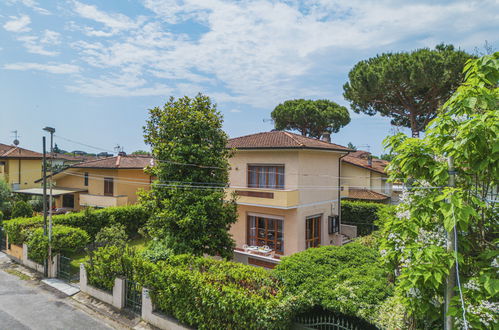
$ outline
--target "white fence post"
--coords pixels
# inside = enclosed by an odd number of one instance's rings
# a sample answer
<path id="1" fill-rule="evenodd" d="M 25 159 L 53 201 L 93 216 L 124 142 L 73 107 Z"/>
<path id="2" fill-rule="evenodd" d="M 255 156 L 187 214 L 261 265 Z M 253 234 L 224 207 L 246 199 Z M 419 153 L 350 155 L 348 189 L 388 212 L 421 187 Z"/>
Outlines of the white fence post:
<path id="1" fill-rule="evenodd" d="M 113 288 L 113 303 L 112 305 L 117 308 L 120 309 L 124 308 L 125 302 L 125 279 L 121 278 L 115 278 L 115 282 Z"/>
<path id="2" fill-rule="evenodd" d="M 85 267 L 86 266 L 82 263 L 80 263 L 80 283 L 79 281 L 80 286 L 80 290 L 83 292 L 87 292 L 87 273 Z"/>

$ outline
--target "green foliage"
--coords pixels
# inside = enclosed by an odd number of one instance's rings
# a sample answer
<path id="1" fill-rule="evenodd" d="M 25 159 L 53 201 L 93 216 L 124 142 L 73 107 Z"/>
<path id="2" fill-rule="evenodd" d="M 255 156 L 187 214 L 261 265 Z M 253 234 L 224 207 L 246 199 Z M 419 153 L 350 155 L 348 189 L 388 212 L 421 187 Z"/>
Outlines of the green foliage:
<path id="1" fill-rule="evenodd" d="M 60 225 L 54 225 L 52 228 L 52 240 L 51 244 L 52 248 L 52 254 L 54 255 L 58 253 L 64 254 L 65 253 L 71 253 L 83 248 L 88 244 L 90 238 L 86 232 L 81 229 Z M 29 237 L 27 242 L 28 248 L 28 257 L 32 260 L 41 263 L 48 257 L 48 236 L 45 236 L 43 232 L 43 228 L 37 228 L 29 234 Z"/>
<path id="2" fill-rule="evenodd" d="M 306 250 L 284 258 L 275 270 L 276 276 L 282 280 L 288 293 L 295 295 L 302 294 L 310 300 L 309 306 L 316 306 L 350 315 L 359 317 L 369 322 L 373 322 L 377 314 L 379 305 L 392 294 L 393 289 L 387 279 L 387 271 L 379 265 L 379 253 L 375 250 L 353 242 L 344 246 L 325 246 Z"/>
<path id="3" fill-rule="evenodd" d="M 150 117 L 144 129 L 146 143 L 150 145 L 154 158 L 162 160 L 148 170 L 149 174 L 157 179 L 152 185 L 152 189 L 144 193 L 141 200 L 145 207 L 153 211 L 153 215 L 147 225 L 148 235 L 161 240 L 166 238 L 170 248 L 176 253 L 191 253 L 197 255 L 207 254 L 228 257 L 232 255 L 234 243 L 229 233 L 230 226 L 237 220 L 236 206 L 233 195 L 229 201 L 224 201 L 226 194 L 224 189 L 228 183 L 229 158 L 232 152 L 226 148 L 228 140 L 226 133 L 222 130 L 222 116 L 208 97 L 199 94 L 194 98 L 184 97 L 176 100 L 172 97 L 162 108 L 157 107 L 150 110 Z"/>
<path id="4" fill-rule="evenodd" d="M 136 253 L 134 249 L 127 246 L 123 247 L 112 245 L 99 248 L 90 255 L 90 259 L 86 264 L 87 275 L 89 283 L 94 286 L 108 291 L 112 291 L 115 278 L 120 277 L 125 277 L 130 279 L 134 279 L 133 262 Z"/>
<path id="5" fill-rule="evenodd" d="M 462 71 L 466 61 L 471 56 L 462 51 L 456 50 L 450 45 L 438 45 L 435 50 L 424 48 L 408 53 L 386 53 L 357 63 L 349 74 L 349 81 L 344 86 L 344 97 L 350 101 L 352 109 L 357 113 L 361 112 L 370 115 L 380 114 L 392 118 L 392 124 L 411 128 L 413 136 L 417 136 L 436 115 L 437 111 L 452 94 L 463 80 Z"/>
<path id="6" fill-rule="evenodd" d="M 131 206 L 114 207 L 97 210 L 87 209 L 82 212 L 57 215 L 53 215 L 53 223 L 63 225 L 80 228 L 84 230 L 93 238 L 104 227 L 116 224 L 121 224 L 125 226 L 128 237 L 133 237 L 137 235 L 138 231 L 146 222 L 149 217 L 150 213 L 147 209 L 139 205 L 129 205 Z M 43 224 L 43 217 L 37 216 L 32 218 L 18 218 L 10 220 L 4 222 L 5 229 L 11 242 L 15 244 L 21 244 L 26 240 L 26 236 L 32 227 L 41 227 Z"/>
<path id="7" fill-rule="evenodd" d="M 8 185 L 4 180 L 0 179 L 0 212 L 1 212 L 6 216 L 10 214 L 11 208 L 11 191 Z"/>
<path id="8" fill-rule="evenodd" d="M 393 206 L 384 204 L 371 202 L 349 201 L 341 201 L 341 208 L 342 222 L 358 224 L 357 227 L 359 236 L 367 235 L 376 229 L 375 225 L 378 225 L 379 212 L 386 212 Z"/>
<path id="9" fill-rule="evenodd" d="M 272 111 L 271 116 L 274 121 L 276 130 L 298 130 L 302 135 L 316 138 L 320 138 L 325 132 L 332 133 L 337 133 L 341 127 L 347 125 L 350 121 L 350 117 L 348 111 L 345 107 L 341 106 L 334 102 L 327 100 L 311 100 L 298 99 L 294 100 L 289 100 L 279 105 Z"/>
<path id="10" fill-rule="evenodd" d="M 94 243 L 98 246 L 107 246 L 111 245 L 123 248 L 125 247 L 128 240 L 128 236 L 125 230 L 125 226 L 121 224 L 117 223 L 106 227 L 103 227 L 96 235 Z"/>
<path id="11" fill-rule="evenodd" d="M 143 150 L 137 150 L 133 152 L 132 151 L 131 155 L 151 155 L 151 153 L 147 151 Z"/>
<path id="12" fill-rule="evenodd" d="M 166 238 L 162 240 L 152 239 L 146 248 L 142 253 L 142 256 L 146 259 L 152 262 L 155 262 L 168 259 L 169 256 L 173 255 L 173 251 L 168 247 L 169 245 Z"/>
<path id="13" fill-rule="evenodd" d="M 4 218 L 4 215 L 2 211 L 0 211 L 0 227 L 1 225 L 1 224 Z"/>
<path id="14" fill-rule="evenodd" d="M 31 206 L 31 205 L 24 201 L 17 201 L 14 205 L 12 209 L 12 218 L 27 217 L 32 217 L 33 215 L 33 210 Z"/>
<path id="15" fill-rule="evenodd" d="M 443 106 L 437 118 L 430 123 L 424 139 L 409 138 L 400 134 L 387 139 L 386 143 L 395 156 L 389 167 L 391 178 L 401 178 L 412 187 L 402 195 L 402 203 L 398 206 L 395 214 L 385 214 L 381 247 L 386 262 L 399 270 L 396 284 L 403 303 L 417 325 L 427 325 L 442 320 L 444 283 L 450 269 L 458 262 L 461 282 L 466 284 L 463 290 L 467 318 L 474 328 L 489 328 L 498 318 L 491 318 L 499 303 L 497 288 L 499 284 L 497 247 L 498 217 L 496 204 L 492 200 L 497 199 L 497 187 L 499 183 L 499 111 L 497 107 L 499 98 L 499 53 L 467 62 L 465 69 L 465 82 Z M 457 171 L 455 187 L 434 189 L 447 185 L 449 178 L 447 158 L 452 156 L 454 165 Z M 455 225 L 459 254 L 447 252 L 446 235 L 452 233 Z M 451 305 L 451 311 L 462 326 L 462 311 L 460 299 L 456 296 Z"/>
<path id="16" fill-rule="evenodd" d="M 151 297 L 157 309 L 176 318 L 182 323 L 200 329 L 219 329 L 221 324 L 226 329 L 282 329 L 288 327 L 294 310 L 298 307 L 296 298 L 284 296 L 282 285 L 269 271 L 242 264 L 186 255 L 177 255 L 155 263 L 146 260 L 139 255 L 135 256 L 132 250 L 110 246 L 97 250 L 92 259 L 87 265 L 88 277 L 91 284 L 108 290 L 112 289 L 115 277 L 122 276 L 132 279 L 151 290 Z"/>
<path id="17" fill-rule="evenodd" d="M 42 212 L 43 210 L 43 197 L 39 196 L 32 196 L 27 202 L 32 208 L 35 212 Z"/>
<path id="18" fill-rule="evenodd" d="M 353 143 L 349 142 L 347 146 L 349 149 L 353 150 L 357 150 L 357 148 L 354 144 L 353 146 Z"/>

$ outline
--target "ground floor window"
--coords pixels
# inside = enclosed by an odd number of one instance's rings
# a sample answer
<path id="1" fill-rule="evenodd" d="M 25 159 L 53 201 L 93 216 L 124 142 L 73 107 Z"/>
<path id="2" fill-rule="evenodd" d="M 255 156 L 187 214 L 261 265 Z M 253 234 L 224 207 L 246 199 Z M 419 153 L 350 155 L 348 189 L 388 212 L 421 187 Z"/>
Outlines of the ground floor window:
<path id="1" fill-rule="evenodd" d="M 267 246 L 278 253 L 284 253 L 283 230 L 283 219 L 276 219 L 268 217 L 248 215 L 248 237 L 247 241 L 248 245 L 261 246 Z"/>
<path id="2" fill-rule="evenodd" d="M 319 216 L 308 217 L 306 220 L 306 248 L 314 247 L 318 247 L 319 246 L 321 242 L 320 238 L 321 228 L 321 223 L 322 215 L 317 215 Z"/>

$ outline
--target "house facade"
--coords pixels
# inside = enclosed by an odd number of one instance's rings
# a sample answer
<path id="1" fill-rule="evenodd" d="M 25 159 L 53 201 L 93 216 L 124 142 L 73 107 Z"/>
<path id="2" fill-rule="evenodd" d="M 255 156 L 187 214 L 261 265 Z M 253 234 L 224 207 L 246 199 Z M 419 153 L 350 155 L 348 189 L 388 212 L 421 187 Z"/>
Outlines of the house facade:
<path id="1" fill-rule="evenodd" d="M 87 207 L 92 207 L 101 208 L 115 206 L 120 206 L 134 204 L 138 201 L 137 192 L 142 189 L 146 190 L 150 189 L 151 179 L 144 171 L 145 167 L 154 165 L 152 158 L 147 156 L 135 156 L 119 155 L 119 156 L 104 158 L 75 164 L 53 175 L 54 189 L 58 193 L 55 199 L 55 204 L 57 208 L 67 208 L 77 210 Z"/>
<path id="2" fill-rule="evenodd" d="M 246 263 L 265 266 L 273 266 L 269 264 L 271 258 L 277 259 L 281 256 L 289 255 L 319 245 L 341 245 L 344 238 L 339 223 L 339 203 L 341 195 L 339 175 L 340 157 L 344 157 L 349 152 L 348 148 L 320 140 L 313 139 L 282 131 L 271 131 L 230 139 L 228 146 L 236 151 L 230 162 L 230 192 L 237 194 L 238 220 L 230 229 L 236 244 L 235 259 Z M 251 250 L 263 246 L 269 247 L 272 253 L 261 253 L 265 257 L 260 257 Z"/>
<path id="3" fill-rule="evenodd" d="M 36 152 L 13 145 L 0 144 L 0 179 L 4 180 L 14 191 L 22 189 L 31 188 L 39 186 L 35 181 L 42 176 L 42 164 L 43 154 Z"/>
<path id="4" fill-rule="evenodd" d="M 387 203 L 390 202 L 393 190 L 392 183 L 388 182 L 388 177 L 385 169 L 390 162 L 372 157 L 370 153 L 365 151 L 355 151 L 347 155 L 341 159 L 341 175 L 342 197 L 345 199 Z"/>

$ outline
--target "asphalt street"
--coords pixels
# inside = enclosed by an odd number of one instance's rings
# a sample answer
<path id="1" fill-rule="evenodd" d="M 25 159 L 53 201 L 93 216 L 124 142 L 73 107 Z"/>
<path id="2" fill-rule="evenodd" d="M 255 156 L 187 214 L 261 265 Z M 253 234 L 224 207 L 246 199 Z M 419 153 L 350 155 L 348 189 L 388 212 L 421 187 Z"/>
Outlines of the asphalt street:
<path id="1" fill-rule="evenodd" d="M 70 298 L 63 294 L 53 290 L 48 289 L 36 281 L 24 280 L 15 275 L 11 275 L 0 268 L 0 330 L 18 330 L 31 329 L 35 330 L 72 329 L 90 329 L 94 330 L 107 329 L 111 329 L 104 322 L 93 316 L 73 307 L 70 302 Z M 4 254 L 0 252 L 0 263 L 5 262 L 7 258 Z"/>

